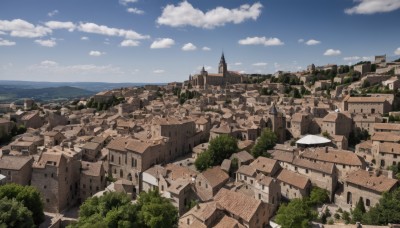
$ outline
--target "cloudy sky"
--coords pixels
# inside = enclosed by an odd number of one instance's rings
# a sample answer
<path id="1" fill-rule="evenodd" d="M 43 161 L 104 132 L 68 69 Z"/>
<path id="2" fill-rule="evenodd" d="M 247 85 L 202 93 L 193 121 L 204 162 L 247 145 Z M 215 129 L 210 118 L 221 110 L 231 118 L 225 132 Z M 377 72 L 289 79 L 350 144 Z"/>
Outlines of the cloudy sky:
<path id="1" fill-rule="evenodd" d="M 190 0 L 184 1 L 136 0 L 0 0 L 0 80 L 60 81 L 137 82 L 162 82 L 186 80 L 190 74 L 198 73 L 203 64 L 209 72 L 215 72 L 223 50 L 230 70 L 251 73 L 272 73 L 278 70 L 287 70 L 294 71 L 305 68 L 309 64 L 323 65 L 330 63 L 346 64 L 371 59 L 373 55 L 386 54 L 391 59 L 400 58 L 400 0 L 263 0 L 258 1 L 226 0 Z"/>

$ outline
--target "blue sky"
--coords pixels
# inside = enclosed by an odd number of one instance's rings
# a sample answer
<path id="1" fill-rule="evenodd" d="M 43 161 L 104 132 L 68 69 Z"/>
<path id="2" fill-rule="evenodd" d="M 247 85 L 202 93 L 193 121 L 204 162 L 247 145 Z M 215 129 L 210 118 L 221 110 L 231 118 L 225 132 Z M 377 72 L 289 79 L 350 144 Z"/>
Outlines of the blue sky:
<path id="1" fill-rule="evenodd" d="M 248 73 L 272 73 L 278 70 L 287 70 L 294 71 L 304 69 L 309 64 L 323 65 L 328 63 L 347 64 L 365 60 L 371 60 L 374 55 L 387 54 L 389 59 L 400 58 L 400 0 L 268 0 L 262 1 L 216 0 L 211 1 L 199 0 L 176 1 L 136 0 L 1 0 L 0 5 L 0 79 L 9 80 L 54 81 L 148 82 L 186 81 L 190 74 L 198 73 L 203 64 L 209 72 L 216 72 L 221 52 L 224 51 L 228 65 L 228 69 Z"/>

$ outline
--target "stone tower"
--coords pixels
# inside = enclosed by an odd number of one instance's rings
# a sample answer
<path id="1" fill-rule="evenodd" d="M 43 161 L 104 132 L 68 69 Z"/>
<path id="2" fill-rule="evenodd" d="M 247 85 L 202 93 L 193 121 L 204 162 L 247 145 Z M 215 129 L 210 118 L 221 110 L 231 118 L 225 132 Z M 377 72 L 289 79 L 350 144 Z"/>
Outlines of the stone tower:
<path id="1" fill-rule="evenodd" d="M 269 111 L 269 116 L 271 123 L 272 126 L 270 126 L 272 131 L 275 133 L 278 139 L 278 143 L 282 143 L 285 141 L 286 137 L 286 127 L 285 118 L 282 113 L 279 113 L 275 105 L 275 102 L 273 102 L 271 107 Z"/>
<path id="2" fill-rule="evenodd" d="M 227 65 L 224 57 L 224 53 L 223 52 L 220 60 L 218 70 L 219 68 L 218 72 L 219 74 L 223 74 L 224 78 L 226 76 L 227 70 Z"/>

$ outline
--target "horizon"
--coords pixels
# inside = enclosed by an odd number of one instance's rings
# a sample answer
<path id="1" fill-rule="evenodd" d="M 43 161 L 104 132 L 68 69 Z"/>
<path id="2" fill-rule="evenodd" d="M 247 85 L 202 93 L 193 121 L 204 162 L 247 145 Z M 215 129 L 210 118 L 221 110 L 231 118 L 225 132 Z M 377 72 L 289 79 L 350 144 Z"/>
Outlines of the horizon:
<path id="1" fill-rule="evenodd" d="M 190 74 L 197 74 L 203 65 L 210 73 L 216 72 L 221 53 L 224 51 L 229 70 L 250 74 L 272 74 L 278 70 L 294 72 L 304 70 L 311 62 L 319 66 L 332 63 L 340 65 L 351 65 L 360 61 L 373 61 L 373 56 L 386 54 L 389 60 L 400 58 L 400 30 L 396 29 L 400 6 L 400 0 L 343 0 L 324 2 L 318 0 L 242 1 L 217 0 L 213 1 L 193 1 L 119 0 L 100 2 L 94 0 L 80 1 L 43 0 L 41 5 L 34 2 L 18 0 L 7 0 L 0 3 L 0 63 L 0 80 L 70 83 L 94 82 L 105 83 L 164 83 L 187 80 Z"/>

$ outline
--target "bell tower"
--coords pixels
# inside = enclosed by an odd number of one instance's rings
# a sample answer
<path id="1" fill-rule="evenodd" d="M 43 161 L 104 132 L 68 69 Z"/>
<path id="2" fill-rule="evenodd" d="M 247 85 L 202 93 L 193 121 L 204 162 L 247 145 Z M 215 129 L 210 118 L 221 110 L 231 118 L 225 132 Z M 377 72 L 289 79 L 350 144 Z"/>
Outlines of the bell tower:
<path id="1" fill-rule="evenodd" d="M 223 75 L 225 78 L 227 71 L 227 65 L 225 59 L 223 51 L 221 57 L 221 59 L 220 60 L 218 69 L 218 73 Z"/>

